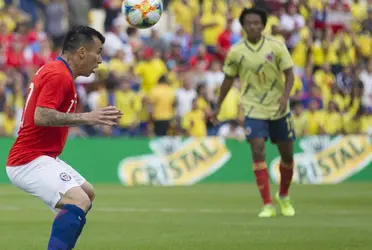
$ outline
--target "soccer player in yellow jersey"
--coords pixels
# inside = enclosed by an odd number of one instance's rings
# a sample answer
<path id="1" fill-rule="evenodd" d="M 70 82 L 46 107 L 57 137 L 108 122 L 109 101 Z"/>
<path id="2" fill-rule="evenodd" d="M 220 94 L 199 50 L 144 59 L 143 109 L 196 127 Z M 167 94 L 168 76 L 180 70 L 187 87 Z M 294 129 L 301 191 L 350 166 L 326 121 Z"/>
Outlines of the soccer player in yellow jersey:
<path id="1" fill-rule="evenodd" d="M 225 78 L 221 87 L 220 94 L 213 118 L 217 121 L 216 117 L 225 98 L 234 82 L 234 78 L 239 76 L 242 84 L 241 93 L 241 101 L 245 114 L 244 124 L 246 132 L 246 139 L 250 143 L 253 159 L 253 169 L 258 187 L 264 204 L 263 209 L 259 214 L 259 218 L 276 216 L 276 211 L 270 195 L 269 176 L 265 159 L 265 142 L 269 136 L 271 141 L 277 144 L 281 156 L 280 171 L 281 175 L 280 190 L 276 195 L 276 199 L 280 205 L 282 214 L 286 216 L 294 216 L 295 212 L 288 195 L 288 191 L 293 175 L 293 141 L 295 137 L 289 106 L 289 98 L 294 81 L 293 62 L 285 44 L 269 36 L 262 35 L 267 21 L 267 13 L 263 10 L 256 8 L 245 8 L 242 12 L 239 20 L 248 38 L 233 46 L 228 53 L 224 66 Z"/>

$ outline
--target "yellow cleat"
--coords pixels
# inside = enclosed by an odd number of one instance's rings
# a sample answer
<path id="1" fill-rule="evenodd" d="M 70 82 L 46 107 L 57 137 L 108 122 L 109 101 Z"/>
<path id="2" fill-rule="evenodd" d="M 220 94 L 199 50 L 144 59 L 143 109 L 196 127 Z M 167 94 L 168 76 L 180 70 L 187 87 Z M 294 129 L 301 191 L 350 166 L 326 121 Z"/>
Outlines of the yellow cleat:
<path id="1" fill-rule="evenodd" d="M 261 218 L 266 218 L 275 217 L 276 215 L 276 210 L 274 206 L 272 205 L 265 205 L 262 210 L 259 214 L 258 217 Z"/>
<path id="2" fill-rule="evenodd" d="M 291 217 L 295 215 L 295 210 L 293 206 L 289 197 L 288 196 L 284 197 L 280 197 L 278 192 L 276 195 L 276 199 L 279 204 L 281 209 L 281 213 L 285 216 L 287 216 Z"/>

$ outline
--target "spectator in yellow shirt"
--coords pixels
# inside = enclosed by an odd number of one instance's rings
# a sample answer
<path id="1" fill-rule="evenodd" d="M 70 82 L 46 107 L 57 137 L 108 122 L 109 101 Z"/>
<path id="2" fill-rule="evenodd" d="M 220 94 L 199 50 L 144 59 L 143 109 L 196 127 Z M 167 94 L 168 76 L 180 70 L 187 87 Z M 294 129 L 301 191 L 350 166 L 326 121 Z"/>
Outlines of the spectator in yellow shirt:
<path id="1" fill-rule="evenodd" d="M 154 122 L 154 131 L 156 136 L 166 136 L 170 125 L 171 120 L 175 117 L 175 111 L 176 97 L 175 90 L 169 86 L 167 78 L 163 75 L 159 80 L 158 84 L 152 89 L 149 95 L 150 107 L 150 113 Z"/>
<path id="2" fill-rule="evenodd" d="M 327 110 L 324 115 L 324 118 L 322 122 L 321 127 L 320 129 L 321 133 L 329 135 L 336 135 L 341 133 L 342 131 L 342 125 L 343 123 L 342 116 L 338 108 L 336 103 L 333 101 L 328 102 L 328 106 Z"/>
<path id="3" fill-rule="evenodd" d="M 235 84 L 230 90 L 221 106 L 219 114 L 217 118 L 222 124 L 228 122 L 232 120 L 236 120 L 239 118 L 240 110 L 240 93 L 237 85 Z"/>
<path id="4" fill-rule="evenodd" d="M 318 69 L 324 64 L 326 56 L 326 48 L 323 41 L 324 34 L 322 30 L 316 30 L 315 33 L 315 38 L 311 46 L 311 54 L 313 63 L 315 67 L 313 68 L 316 70 Z"/>
<path id="5" fill-rule="evenodd" d="M 362 107 L 359 102 L 354 102 L 353 106 L 349 109 L 347 113 L 344 114 L 343 119 L 343 132 L 346 134 L 367 134 L 368 132 L 369 126 L 368 122 L 369 122 L 368 116 L 365 115 Z"/>
<path id="6" fill-rule="evenodd" d="M 293 105 L 293 124 L 296 136 L 296 137 L 300 138 L 306 136 L 307 134 L 307 117 L 305 111 L 304 113 L 304 108 L 301 102 L 295 102 Z"/>
<path id="7" fill-rule="evenodd" d="M 207 89 L 205 84 L 199 84 L 196 89 L 197 95 L 198 108 L 202 110 L 206 113 L 207 116 L 210 115 L 211 111 L 211 104 L 209 100 L 208 99 L 208 94 Z"/>
<path id="8" fill-rule="evenodd" d="M 203 137 L 207 136 L 206 117 L 205 112 L 202 110 L 198 108 L 198 102 L 197 98 L 195 98 L 192 103 L 192 109 L 190 112 L 186 113 L 184 117 L 182 119 L 182 126 L 183 128 L 186 132 L 188 136 L 197 137 Z"/>
<path id="9" fill-rule="evenodd" d="M 319 109 L 319 105 L 317 101 L 318 100 L 313 99 L 315 100 L 311 100 L 309 104 L 309 109 L 310 110 L 306 111 L 307 124 L 307 128 L 306 129 L 308 133 L 308 135 L 316 135 L 320 134 L 320 127 L 324 118 L 324 113 L 323 111 Z"/>
<path id="10" fill-rule="evenodd" d="M 315 84 L 319 86 L 323 91 L 324 88 L 328 88 L 328 89 L 334 84 L 336 79 L 331 70 L 331 68 L 329 64 L 328 63 L 324 63 L 322 66 L 322 68 L 316 71 L 314 75 L 314 80 Z"/>
<path id="11" fill-rule="evenodd" d="M 181 26 L 185 31 L 187 33 L 190 35 L 194 34 L 193 33 L 193 23 L 196 16 L 198 15 L 199 11 L 199 5 L 198 0 L 173 0 L 175 1 L 171 1 L 170 8 L 170 9 L 174 14 L 176 24 Z"/>
<path id="12" fill-rule="evenodd" d="M 356 31 L 360 31 L 361 29 L 361 25 L 362 21 L 366 18 L 367 14 L 367 11 L 368 7 L 366 3 L 362 1 L 358 0 L 352 0 L 351 7 L 350 7 L 353 18 L 352 23 L 352 28 Z"/>
<path id="13" fill-rule="evenodd" d="M 233 18 L 239 18 L 239 17 L 241 13 L 244 8 L 249 8 L 253 7 L 253 0 L 230 0 L 228 6 L 229 4 L 228 8 L 230 9 L 230 13 Z"/>
<path id="14" fill-rule="evenodd" d="M 359 57 L 359 61 L 360 60 L 365 63 L 367 63 L 370 58 L 372 58 L 372 34 L 366 31 L 363 31 L 357 36 L 356 41 L 357 49 Z"/>
<path id="15" fill-rule="evenodd" d="M 140 62 L 139 62 L 135 68 L 134 72 L 137 76 L 141 77 L 142 82 L 141 86 L 142 90 L 146 93 L 149 93 L 156 85 L 158 81 L 161 76 L 167 73 L 167 68 L 165 64 L 161 58 L 161 54 L 160 51 L 156 50 L 152 51 L 151 50 L 147 50 L 146 52 L 146 56 L 144 56 L 148 59 Z"/>
<path id="16" fill-rule="evenodd" d="M 202 16 L 200 21 L 202 32 L 203 39 L 204 43 L 207 47 L 208 52 L 210 53 L 214 53 L 217 43 L 219 34 L 221 34 L 224 30 L 226 26 L 226 19 L 227 21 L 226 15 L 223 14 L 218 11 L 217 4 L 212 4 L 212 6 L 211 11 L 205 12 Z"/>
<path id="17" fill-rule="evenodd" d="M 206 12 L 211 11 L 213 5 L 216 5 L 217 7 L 217 12 L 221 13 L 222 15 L 226 15 L 228 10 L 228 7 L 225 1 L 217 0 L 204 0 L 203 3 L 203 12 Z"/>
<path id="18" fill-rule="evenodd" d="M 0 124 L 0 135 L 11 137 L 15 135 L 16 123 L 15 112 L 14 108 L 10 107 L 11 106 L 6 106 L 4 115 L 2 120 L 2 124 Z"/>
<path id="19" fill-rule="evenodd" d="M 141 103 L 137 95 L 131 88 L 130 82 L 128 80 L 124 80 L 119 89 L 115 91 L 115 99 L 117 108 L 122 111 L 123 115 L 121 119 L 119 120 L 118 124 L 119 130 L 118 128 L 119 135 L 134 136 L 139 136 L 139 124 L 140 122 L 139 117 L 139 113 L 141 109 Z"/>

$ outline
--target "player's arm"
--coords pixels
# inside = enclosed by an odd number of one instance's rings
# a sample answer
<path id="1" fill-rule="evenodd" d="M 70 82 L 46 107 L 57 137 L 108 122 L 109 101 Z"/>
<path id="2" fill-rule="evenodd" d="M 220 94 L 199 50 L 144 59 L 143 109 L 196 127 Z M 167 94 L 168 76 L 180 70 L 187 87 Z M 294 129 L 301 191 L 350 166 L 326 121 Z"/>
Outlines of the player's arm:
<path id="1" fill-rule="evenodd" d="M 294 77 L 293 68 L 294 64 L 290 54 L 288 50 L 284 44 L 279 48 L 278 58 L 277 60 L 278 66 L 280 71 L 284 73 L 285 77 L 285 87 L 282 96 L 279 101 L 280 105 L 278 112 L 281 114 L 285 112 L 287 108 L 287 106 L 292 88 L 294 84 Z"/>
<path id="2" fill-rule="evenodd" d="M 288 97 L 290 96 L 291 91 L 294 84 L 294 76 L 293 69 L 291 66 L 291 68 L 284 70 L 285 80 L 285 88 L 283 94 L 284 95 Z"/>
<path id="3" fill-rule="evenodd" d="M 234 81 L 234 77 L 230 76 L 225 74 L 225 77 L 221 86 L 220 91 L 220 95 L 219 95 L 216 107 L 217 110 L 219 110 L 223 102 L 226 97 L 232 86 Z"/>
<path id="4" fill-rule="evenodd" d="M 114 107 L 109 106 L 91 112 L 83 113 L 64 113 L 53 109 L 42 107 L 37 107 L 35 111 L 34 117 L 34 121 L 36 126 L 51 126 L 55 127 L 66 126 L 92 125 L 106 125 L 113 126 L 117 124 L 117 120 L 121 118 L 122 113 Z"/>
<path id="5" fill-rule="evenodd" d="M 58 111 L 66 96 L 71 87 L 71 83 L 67 80 L 58 74 L 44 76 L 48 81 L 39 85 L 41 89 L 36 103 L 36 107 L 34 115 L 34 122 L 36 126 L 74 126 L 86 124 L 89 125 L 116 125 L 116 120 L 121 118 L 122 113 L 114 107 L 104 107 L 88 113 L 66 113 Z"/>
<path id="6" fill-rule="evenodd" d="M 239 64 L 236 59 L 233 50 L 230 50 L 225 60 L 223 71 L 225 75 L 223 82 L 220 89 L 220 95 L 219 95 L 216 107 L 216 111 L 218 112 L 223 102 L 232 86 L 234 82 L 235 77 L 238 75 L 238 70 Z"/>

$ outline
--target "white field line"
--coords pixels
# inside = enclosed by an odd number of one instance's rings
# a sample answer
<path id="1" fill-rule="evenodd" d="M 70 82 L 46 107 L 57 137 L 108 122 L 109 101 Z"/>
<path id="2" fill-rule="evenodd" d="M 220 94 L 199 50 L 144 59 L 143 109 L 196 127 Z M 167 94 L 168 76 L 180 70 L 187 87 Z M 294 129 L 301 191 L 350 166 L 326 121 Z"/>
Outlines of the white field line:
<path id="1" fill-rule="evenodd" d="M 197 209 L 168 208 L 151 208 L 117 207 L 95 207 L 92 209 L 96 212 L 111 213 L 171 213 L 180 214 L 184 213 L 191 214 L 248 214 L 255 214 L 259 211 L 253 210 L 235 209 L 237 210 L 228 209 L 224 210 L 220 209 L 211 209 L 207 208 Z M 331 211 L 315 211 L 299 213 L 297 214 L 308 215 L 325 215 L 323 214 L 332 215 L 371 215 L 372 213 L 367 210 L 363 211 L 361 210 L 357 211 L 353 210 L 333 210 Z M 15 206 L 7 205 L 9 206 L 0 205 L 0 211 L 21 211 L 26 209 L 19 206 Z M 27 210 L 42 211 L 48 211 L 47 208 L 28 207 Z"/>

